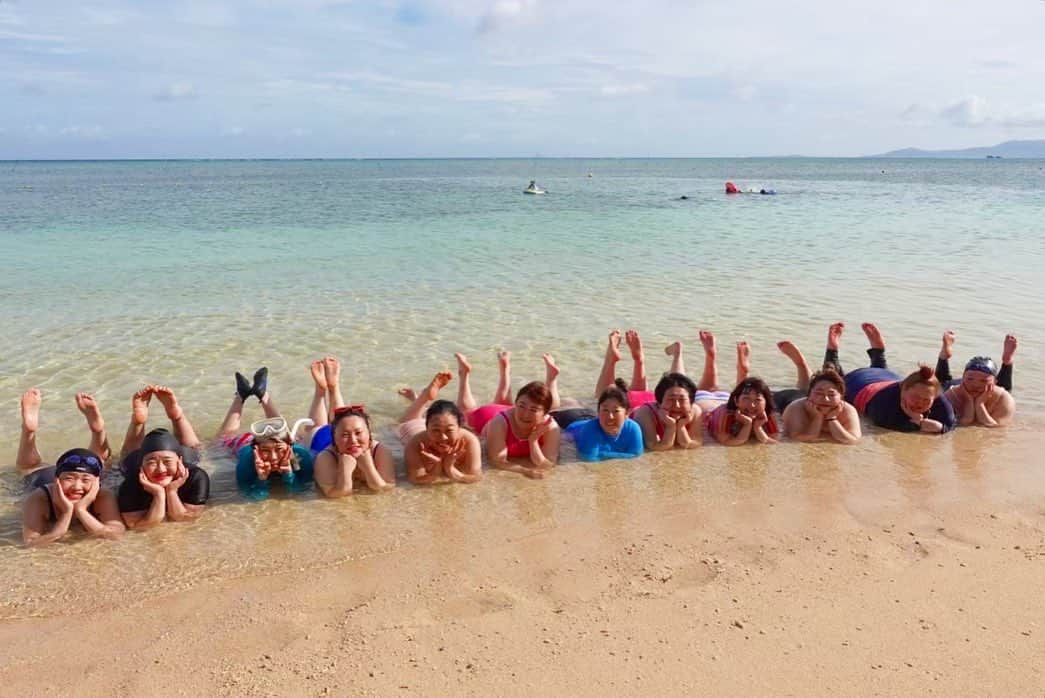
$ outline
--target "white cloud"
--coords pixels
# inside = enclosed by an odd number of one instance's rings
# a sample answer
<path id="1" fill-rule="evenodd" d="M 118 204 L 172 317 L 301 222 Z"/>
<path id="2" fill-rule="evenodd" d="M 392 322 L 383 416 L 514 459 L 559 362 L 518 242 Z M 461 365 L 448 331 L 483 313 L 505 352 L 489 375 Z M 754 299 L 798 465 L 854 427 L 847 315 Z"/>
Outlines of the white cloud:
<path id="1" fill-rule="evenodd" d="M 633 83 L 631 84 L 612 84 L 602 86 L 599 91 L 600 95 L 611 97 L 626 96 L 645 93 L 649 91 L 649 86 L 639 83 Z"/>
<path id="2" fill-rule="evenodd" d="M 1045 104 L 1037 104 L 1017 107 L 1005 106 L 993 106 L 984 98 L 974 95 L 939 109 L 939 116 L 953 125 L 967 127 L 1001 126 L 1011 128 L 1045 128 Z"/>
<path id="3" fill-rule="evenodd" d="M 299 127 L 295 127 L 290 130 L 290 133 L 293 137 L 298 138 L 306 137 L 312 134 L 312 130 L 307 128 Z"/>
<path id="4" fill-rule="evenodd" d="M 184 82 L 176 82 L 165 87 L 154 95 L 154 99 L 161 101 L 172 101 L 190 99 L 195 99 L 198 95 L 196 88 L 192 83 Z"/>
<path id="5" fill-rule="evenodd" d="M 245 129 L 241 127 L 237 126 L 233 126 L 224 128 L 221 132 L 223 136 L 237 137 L 242 135 L 245 133 Z"/>
<path id="6" fill-rule="evenodd" d="M 943 108 L 940 112 L 940 116 L 955 125 L 968 127 L 985 125 L 990 119 L 987 112 L 986 100 L 977 96 L 971 96 Z"/>
<path id="7" fill-rule="evenodd" d="M 72 125 L 64 127 L 59 130 L 58 135 L 63 137 L 82 140 L 102 140 L 105 138 L 104 129 L 97 125 Z"/>
<path id="8" fill-rule="evenodd" d="M 497 0 L 487 11 L 480 16 L 476 29 L 477 34 L 482 35 L 490 33 L 502 28 L 508 24 L 521 22 L 533 19 L 536 13 L 537 5 L 536 0 Z"/>

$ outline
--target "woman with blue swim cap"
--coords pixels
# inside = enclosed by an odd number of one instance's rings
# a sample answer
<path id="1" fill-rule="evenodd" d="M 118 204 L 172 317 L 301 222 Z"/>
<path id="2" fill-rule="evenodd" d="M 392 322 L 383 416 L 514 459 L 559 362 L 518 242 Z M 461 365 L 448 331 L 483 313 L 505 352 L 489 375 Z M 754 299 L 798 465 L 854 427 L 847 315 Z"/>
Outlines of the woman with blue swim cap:
<path id="1" fill-rule="evenodd" d="M 1015 409 L 1015 401 L 1011 393 L 1012 389 L 1013 359 L 1018 344 L 1015 335 L 1006 335 L 1003 347 L 1002 364 L 1000 369 L 990 357 L 976 356 L 967 362 L 960 380 L 952 380 L 949 364 L 956 336 L 952 330 L 944 333 L 936 371 L 946 390 L 945 396 L 954 408 L 961 426 L 978 425 L 989 427 L 1003 426 L 1011 422 Z"/>

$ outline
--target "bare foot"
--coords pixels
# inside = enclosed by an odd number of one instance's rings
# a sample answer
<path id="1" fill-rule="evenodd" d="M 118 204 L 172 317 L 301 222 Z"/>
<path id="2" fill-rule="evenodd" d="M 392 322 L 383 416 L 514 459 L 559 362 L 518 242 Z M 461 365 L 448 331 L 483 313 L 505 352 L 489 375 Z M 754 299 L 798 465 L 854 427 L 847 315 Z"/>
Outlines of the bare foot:
<path id="1" fill-rule="evenodd" d="M 777 343 L 778 349 L 794 363 L 797 364 L 804 362 L 804 357 L 798 348 L 790 341 L 785 340 Z"/>
<path id="2" fill-rule="evenodd" d="M 34 387 L 22 394 L 21 403 L 22 427 L 23 431 L 30 433 L 36 432 L 39 427 L 39 412 L 42 401 L 41 391 Z"/>
<path id="3" fill-rule="evenodd" d="M 332 356 L 326 356 L 323 360 L 325 380 L 328 388 L 333 389 L 339 385 L 340 379 L 341 364 L 337 358 Z"/>
<path id="4" fill-rule="evenodd" d="M 149 406 L 153 393 L 151 386 L 145 386 L 132 396 L 132 413 L 131 420 L 133 424 L 139 425 L 143 425 L 148 421 Z"/>
<path id="5" fill-rule="evenodd" d="M 461 353 L 455 353 L 454 355 L 458 365 L 458 373 L 462 378 L 468 375 L 472 369 L 472 366 L 465 356 Z"/>
<path id="6" fill-rule="evenodd" d="M 716 339 L 712 332 L 701 330 L 698 334 L 699 338 L 704 350 L 707 355 L 713 356 L 717 353 Z"/>
<path id="7" fill-rule="evenodd" d="M 742 369 L 744 373 L 750 372 L 750 344 L 746 341 L 741 341 L 736 344 L 738 370 Z"/>
<path id="8" fill-rule="evenodd" d="M 867 337 L 870 347 L 876 349 L 885 349 L 884 340 L 879 330 L 875 324 L 866 322 L 861 324 L 861 328 Z"/>
<path id="9" fill-rule="evenodd" d="M 100 433 L 104 431 L 105 425 L 98 405 L 94 397 L 90 394 L 81 392 L 76 394 L 75 401 L 79 411 L 83 414 L 92 433 Z"/>
<path id="10" fill-rule="evenodd" d="M 636 331 L 630 329 L 625 332 L 625 340 L 629 348 L 632 357 L 634 361 L 642 361 L 644 357 L 643 347 L 640 336 Z"/>
<path id="11" fill-rule="evenodd" d="M 844 331 L 845 325 L 843 322 L 837 322 L 830 325 L 828 330 L 827 343 L 826 348 L 829 350 L 838 351 L 840 343 L 840 340 Z"/>
<path id="12" fill-rule="evenodd" d="M 166 386 L 152 386 L 152 392 L 164 408 L 167 416 L 172 422 L 177 421 L 182 418 L 183 412 L 179 405 L 173 390 Z"/>
<path id="13" fill-rule="evenodd" d="M 945 360 L 951 359 L 953 355 L 953 348 L 956 338 L 954 331 L 948 330 L 942 334 L 942 343 L 939 358 Z"/>
<path id="14" fill-rule="evenodd" d="M 502 369 L 507 369 L 510 367 L 511 351 L 499 351 L 497 357 L 498 355 L 498 360 Z"/>
<path id="15" fill-rule="evenodd" d="M 546 367 L 546 383 L 550 384 L 560 373 L 560 369 L 555 362 L 553 357 L 550 354 L 546 353 L 541 355 Z"/>
<path id="16" fill-rule="evenodd" d="M 680 341 L 676 341 L 666 346 L 664 350 L 665 354 L 672 357 L 677 357 L 683 350 L 683 343 Z"/>
<path id="17" fill-rule="evenodd" d="M 620 347 L 621 341 L 621 333 L 619 329 L 614 329 L 609 334 L 606 355 L 616 362 L 621 359 Z"/>
<path id="18" fill-rule="evenodd" d="M 1018 342 L 1016 336 L 1008 333 L 1005 338 L 1003 347 L 1002 364 L 1010 364 L 1013 362 L 1014 354 L 1018 346 Z"/>
<path id="19" fill-rule="evenodd" d="M 435 401 L 438 397 L 439 391 L 449 383 L 453 379 L 453 374 L 448 371 L 442 371 L 435 374 L 425 390 L 427 401 Z"/>
<path id="20" fill-rule="evenodd" d="M 397 394 L 399 395 L 411 403 L 417 399 L 417 394 L 415 390 L 409 387 L 405 387 L 397 390 Z"/>
<path id="21" fill-rule="evenodd" d="M 310 372 L 316 388 L 322 391 L 326 391 L 328 387 L 326 378 L 325 365 L 323 360 L 317 360 L 310 363 Z"/>

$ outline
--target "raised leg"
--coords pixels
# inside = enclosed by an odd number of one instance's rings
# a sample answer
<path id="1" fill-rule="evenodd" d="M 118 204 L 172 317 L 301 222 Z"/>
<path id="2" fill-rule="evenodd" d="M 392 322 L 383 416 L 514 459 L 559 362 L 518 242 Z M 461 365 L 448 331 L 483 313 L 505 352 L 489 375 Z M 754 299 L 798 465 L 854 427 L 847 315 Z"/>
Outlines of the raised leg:
<path id="1" fill-rule="evenodd" d="M 511 354 L 509 351 L 502 351 L 498 353 L 499 373 L 499 381 L 493 400 L 494 404 L 510 405 L 514 404 L 511 398 L 511 368 L 510 364 Z"/>
<path id="2" fill-rule="evenodd" d="M 310 373 L 314 383 L 314 395 L 309 411 L 309 417 L 314 423 L 312 429 L 316 429 L 329 423 L 326 402 L 328 387 L 326 380 L 324 360 L 317 360 L 310 363 Z"/>
<path id="3" fill-rule="evenodd" d="M 648 385 L 643 346 L 640 337 L 636 331 L 632 330 L 628 330 L 625 334 L 625 339 L 630 351 L 633 361 L 633 373 L 629 388 L 636 391 L 647 391 Z"/>
<path id="4" fill-rule="evenodd" d="M 36 434 L 39 427 L 39 414 L 42 398 L 40 390 L 34 387 L 23 394 L 21 398 L 21 431 L 18 451 L 16 459 L 17 470 L 27 473 L 39 467 L 42 463 L 42 458 L 37 447 Z"/>
<path id="5" fill-rule="evenodd" d="M 795 366 L 796 370 L 796 388 L 804 392 L 808 391 L 810 378 L 812 372 L 804 356 L 798 348 L 791 342 L 786 340 L 777 343 L 778 349 L 790 359 Z"/>
<path id="6" fill-rule="evenodd" d="M 470 373 L 472 369 L 471 365 L 463 354 L 459 353 L 454 354 L 458 366 L 459 384 L 457 402 L 458 409 L 463 413 L 467 414 L 475 410 L 478 406 L 470 387 Z"/>
<path id="7" fill-rule="evenodd" d="M 844 331 L 845 326 L 843 322 L 837 322 L 829 325 L 823 365 L 824 369 L 832 369 L 844 376 L 844 372 L 840 363 L 838 352 L 840 345 L 840 341 Z"/>
<path id="8" fill-rule="evenodd" d="M 602 367 L 595 388 L 595 396 L 596 398 L 608 387 L 614 383 L 616 375 L 615 370 L 616 365 L 621 359 L 620 347 L 621 339 L 621 333 L 619 329 L 614 329 L 609 333 L 607 347 Z M 634 389 L 639 389 L 632 386 L 630 386 Z"/>
<path id="9" fill-rule="evenodd" d="M 281 415 L 272 398 L 270 392 L 266 391 L 260 399 L 260 401 L 265 417 L 270 418 L 280 417 Z"/>
<path id="10" fill-rule="evenodd" d="M 885 345 L 884 340 L 879 330 L 875 324 L 865 322 L 860 326 L 868 340 L 869 346 L 867 352 L 870 359 L 870 366 L 877 368 L 887 368 L 887 362 L 885 356 Z"/>
<path id="11" fill-rule="evenodd" d="M 237 393 L 233 398 L 229 408 L 218 431 L 218 438 L 234 436 L 239 433 L 241 424 L 243 405 L 243 400 Z"/>
<path id="12" fill-rule="evenodd" d="M 137 391 L 132 397 L 132 413 L 121 450 L 121 458 L 139 448 L 144 438 L 145 428 L 149 414 L 149 406 L 153 393 L 153 386 L 149 385 Z"/>
<path id="13" fill-rule="evenodd" d="M 950 370 L 949 361 L 953 355 L 953 348 L 956 336 L 952 330 L 948 330 L 943 333 L 942 340 L 941 349 L 938 356 L 935 373 L 940 382 L 945 385 L 952 380 L 952 375 Z"/>
<path id="14" fill-rule="evenodd" d="M 1015 335 L 1007 334 L 1003 345 L 1002 364 L 997 377 L 997 384 L 1006 390 L 1011 393 L 1013 389 L 1013 366 L 1014 354 L 1018 347 L 1018 341 Z"/>
<path id="15" fill-rule="evenodd" d="M 439 398 L 439 391 L 452 380 L 453 374 L 448 371 L 442 371 L 435 374 L 429 384 L 419 393 L 414 393 L 411 404 L 406 409 L 399 418 L 399 424 L 412 420 L 421 419 L 428 404 Z M 405 396 L 404 391 L 400 391 L 400 394 Z M 408 393 L 413 393 L 412 389 Z"/>
<path id="16" fill-rule="evenodd" d="M 710 331 L 699 331 L 699 338 L 701 342 L 705 353 L 704 366 L 702 376 L 698 385 L 699 389 L 705 391 L 714 391 L 718 389 L 717 367 L 716 363 L 717 349 L 715 336 Z"/>
<path id="17" fill-rule="evenodd" d="M 736 384 L 738 384 L 747 378 L 750 373 L 750 344 L 746 341 L 741 341 L 736 344 L 737 355 L 736 372 Z"/>
<path id="18" fill-rule="evenodd" d="M 201 443 L 192 426 L 181 407 L 173 390 L 166 386 L 154 386 L 153 393 L 164 408 L 166 414 L 172 425 L 173 432 L 179 443 L 186 447 L 193 448 L 198 448 Z"/>
<path id="19" fill-rule="evenodd" d="M 664 350 L 665 354 L 672 358 L 669 369 L 669 373 L 674 373 L 685 374 L 685 369 L 683 357 L 683 343 L 679 340 L 666 346 Z"/>
<path id="20" fill-rule="evenodd" d="M 103 462 L 107 462 L 111 455 L 105 424 L 98 405 L 94 397 L 90 394 L 81 392 L 76 394 L 75 399 L 77 407 L 84 417 L 91 434 L 89 449 L 100 457 Z"/>
<path id="21" fill-rule="evenodd" d="M 327 384 L 328 396 L 329 421 L 332 421 L 334 410 L 344 406 L 346 403 L 341 391 L 340 380 L 341 365 L 338 359 L 332 356 L 328 356 L 323 359 L 325 380 Z"/>
<path id="22" fill-rule="evenodd" d="M 546 378 L 545 382 L 552 397 L 552 401 L 551 410 L 558 409 L 561 405 L 561 400 L 558 388 L 558 376 L 561 371 L 550 354 L 546 353 L 541 355 L 546 367 Z"/>

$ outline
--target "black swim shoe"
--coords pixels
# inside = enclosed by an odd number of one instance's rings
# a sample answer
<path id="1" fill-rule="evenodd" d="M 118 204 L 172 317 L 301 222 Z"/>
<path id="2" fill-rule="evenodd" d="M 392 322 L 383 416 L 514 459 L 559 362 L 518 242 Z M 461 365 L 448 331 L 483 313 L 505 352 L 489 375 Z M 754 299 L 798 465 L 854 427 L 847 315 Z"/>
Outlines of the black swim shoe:
<path id="1" fill-rule="evenodd" d="M 244 375 L 238 372 L 235 373 L 236 388 L 236 392 L 243 402 L 244 402 L 253 394 L 251 386 Z"/>
<path id="2" fill-rule="evenodd" d="M 251 394 L 255 395 L 261 401 L 267 391 L 268 367 L 260 367 L 255 373 L 253 386 L 251 389 Z"/>

